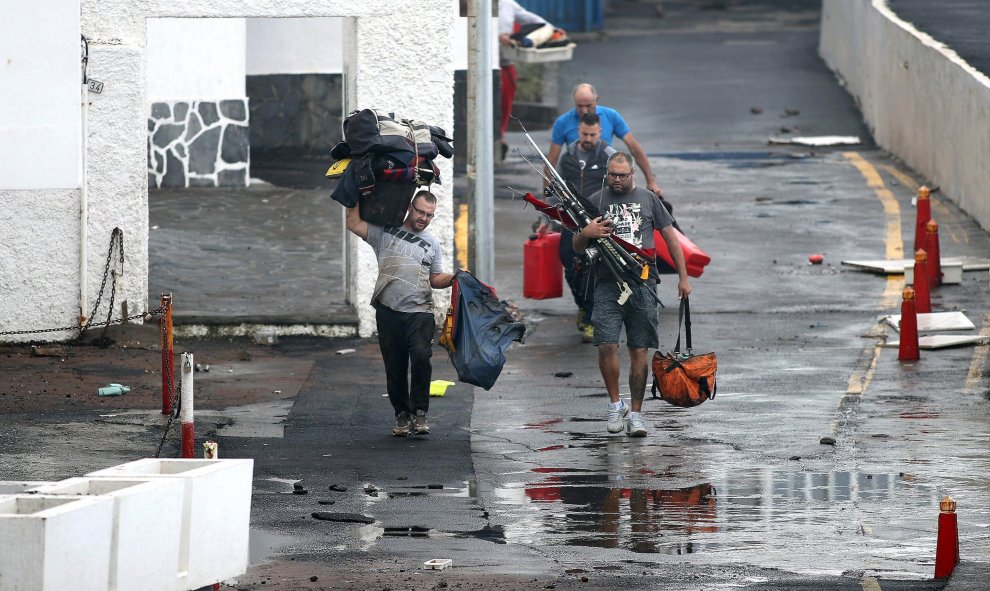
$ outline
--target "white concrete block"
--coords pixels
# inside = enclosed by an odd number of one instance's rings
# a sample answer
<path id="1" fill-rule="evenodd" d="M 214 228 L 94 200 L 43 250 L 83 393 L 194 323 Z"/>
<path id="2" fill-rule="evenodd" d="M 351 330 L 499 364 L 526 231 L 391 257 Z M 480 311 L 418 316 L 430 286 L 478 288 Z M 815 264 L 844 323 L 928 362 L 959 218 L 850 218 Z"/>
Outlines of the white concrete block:
<path id="1" fill-rule="evenodd" d="M 76 496 L 105 496 L 113 499 L 113 525 L 109 571 L 109 591 L 137 589 L 148 591 L 175 591 L 178 584 L 180 541 L 184 488 L 180 479 L 140 478 L 123 479 L 78 477 L 37 487 L 33 491 L 43 495 Z"/>
<path id="2" fill-rule="evenodd" d="M 42 485 L 53 484 L 53 482 L 45 481 L 0 481 L 0 495 L 18 494 Z"/>
<path id="3" fill-rule="evenodd" d="M 69 589 L 77 591 L 106 591 L 108 587 L 113 511 L 113 500 L 108 497 L 57 497 L 37 495 L 0 496 L 0 591 L 63 591 Z"/>
<path id="4" fill-rule="evenodd" d="M 94 478 L 161 478 L 182 480 L 184 489 L 180 541 L 179 569 L 180 589 L 195 589 L 243 574 L 247 569 L 253 465 L 252 459 L 167 459 L 147 458 L 87 474 Z"/>

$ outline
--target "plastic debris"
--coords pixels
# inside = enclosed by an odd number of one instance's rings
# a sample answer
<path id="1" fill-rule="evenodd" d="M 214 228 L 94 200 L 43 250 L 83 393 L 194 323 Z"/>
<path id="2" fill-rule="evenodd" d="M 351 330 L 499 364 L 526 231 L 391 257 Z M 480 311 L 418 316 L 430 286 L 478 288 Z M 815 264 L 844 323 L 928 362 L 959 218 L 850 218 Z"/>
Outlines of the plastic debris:
<path id="1" fill-rule="evenodd" d="M 455 384 L 457 382 L 453 382 L 444 380 L 435 380 L 430 383 L 430 390 L 429 395 L 435 397 L 440 397 L 445 396 L 446 391 L 448 387 Z"/>
<path id="2" fill-rule="evenodd" d="M 119 384 L 112 383 L 107 386 L 98 389 L 98 396 L 117 396 L 122 395 L 130 391 L 130 387 Z"/>
<path id="3" fill-rule="evenodd" d="M 424 568 L 431 570 L 443 570 L 449 567 L 452 567 L 452 559 L 432 559 L 424 562 Z"/>
<path id="4" fill-rule="evenodd" d="M 352 348 L 348 348 L 350 349 L 343 349 L 336 351 L 337 356 L 338 355 L 346 355 L 351 354 L 356 352 L 356 350 Z"/>

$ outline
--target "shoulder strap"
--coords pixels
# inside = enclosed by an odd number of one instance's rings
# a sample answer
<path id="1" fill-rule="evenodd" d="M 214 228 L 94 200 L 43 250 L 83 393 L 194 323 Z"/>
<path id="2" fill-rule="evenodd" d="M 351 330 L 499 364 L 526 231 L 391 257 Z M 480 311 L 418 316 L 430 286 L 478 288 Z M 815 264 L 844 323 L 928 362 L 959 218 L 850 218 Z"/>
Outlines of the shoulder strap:
<path id="1" fill-rule="evenodd" d="M 681 327 L 683 323 L 685 329 L 686 343 L 686 348 L 688 355 L 691 355 L 692 350 L 691 327 L 689 303 L 689 298 L 685 297 L 680 300 L 678 323 L 678 334 L 675 346 L 674 353 L 680 355 L 681 333 Z"/>

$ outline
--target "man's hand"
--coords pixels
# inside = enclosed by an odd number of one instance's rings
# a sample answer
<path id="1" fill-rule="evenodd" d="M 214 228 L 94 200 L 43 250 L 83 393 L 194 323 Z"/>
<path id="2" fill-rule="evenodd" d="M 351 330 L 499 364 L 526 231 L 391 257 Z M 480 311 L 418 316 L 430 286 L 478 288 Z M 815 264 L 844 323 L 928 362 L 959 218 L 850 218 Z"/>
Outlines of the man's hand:
<path id="1" fill-rule="evenodd" d="M 660 186 L 653 180 L 652 180 L 647 183 L 647 189 L 653 193 L 658 197 L 662 197 L 662 190 Z"/>
<path id="2" fill-rule="evenodd" d="M 692 291 L 692 288 L 689 281 L 687 276 L 679 277 L 678 286 L 678 298 L 684 298 L 689 296 Z"/>
<path id="3" fill-rule="evenodd" d="M 599 216 L 590 222 L 580 232 L 581 236 L 589 240 L 606 237 L 612 233 L 614 229 L 614 225 L 610 219 Z"/>
<path id="4" fill-rule="evenodd" d="M 507 33 L 503 33 L 499 35 L 499 42 L 504 45 L 513 45 L 512 40 L 509 34 Z"/>

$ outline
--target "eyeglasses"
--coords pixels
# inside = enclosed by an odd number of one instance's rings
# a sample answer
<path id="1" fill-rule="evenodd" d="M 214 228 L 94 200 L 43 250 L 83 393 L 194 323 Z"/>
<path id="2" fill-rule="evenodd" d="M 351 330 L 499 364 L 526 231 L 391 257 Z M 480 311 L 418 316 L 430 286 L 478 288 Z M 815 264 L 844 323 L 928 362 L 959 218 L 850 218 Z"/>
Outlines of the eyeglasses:
<path id="1" fill-rule="evenodd" d="M 429 213 L 418 208 L 414 206 L 413 205 L 413 210 L 419 215 L 427 219 L 432 219 L 435 217 L 435 213 Z"/>
<path id="2" fill-rule="evenodd" d="M 613 178 L 619 180 L 624 180 L 628 178 L 632 175 L 632 172 L 626 173 L 619 173 L 608 171 L 606 175 L 610 178 Z"/>

